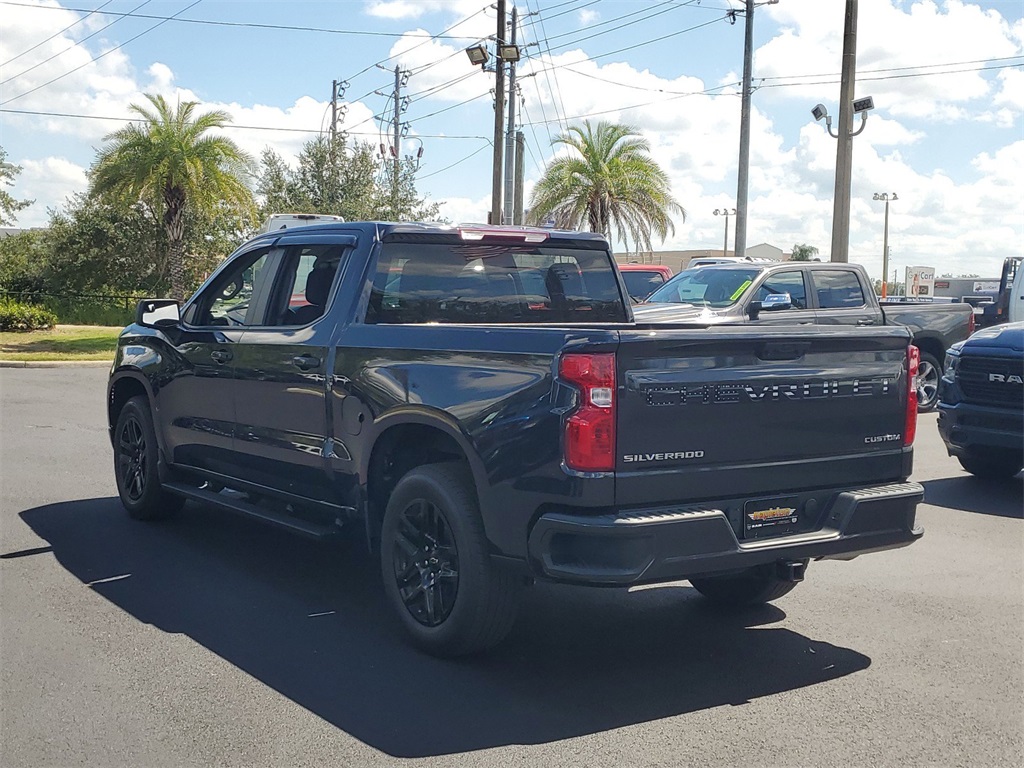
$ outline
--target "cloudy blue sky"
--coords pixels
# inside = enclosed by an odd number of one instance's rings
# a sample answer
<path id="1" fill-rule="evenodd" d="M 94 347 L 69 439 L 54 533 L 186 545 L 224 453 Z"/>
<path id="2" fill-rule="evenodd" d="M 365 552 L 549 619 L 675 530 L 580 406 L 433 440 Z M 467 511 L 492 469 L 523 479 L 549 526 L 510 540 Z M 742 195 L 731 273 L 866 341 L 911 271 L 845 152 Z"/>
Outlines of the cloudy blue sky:
<path id="1" fill-rule="evenodd" d="M 230 112 L 235 122 L 229 135 L 254 155 L 270 145 L 291 159 L 304 141 L 326 128 L 332 80 L 345 81 L 343 129 L 354 139 L 380 143 L 380 115 L 388 109 L 396 65 L 407 72 L 404 154 L 423 148 L 419 186 L 452 221 L 482 221 L 489 207 L 493 77 L 471 66 L 461 50 L 495 33 L 495 11 L 482 0 L 335 0 L 278 2 L 246 0 L 0 0 L 0 144 L 23 170 L 12 193 L 37 202 L 18 216 L 20 226 L 44 225 L 48 210 L 87 186 L 86 173 L 103 136 L 122 125 L 130 104 L 153 92 Z M 997 275 L 1004 255 L 1020 255 L 1024 229 L 1024 2 L 860 0 L 857 97 L 872 95 L 876 107 L 855 143 L 850 257 L 880 276 L 883 206 L 871 200 L 874 192 L 896 192 L 900 200 L 891 206 L 891 265 L 928 264 L 943 272 Z M 721 248 L 724 222 L 712 210 L 734 205 L 744 20 L 729 18 L 742 0 L 518 0 L 524 49 L 518 100 L 527 143 L 526 182 L 530 187 L 554 152 L 550 141 L 569 124 L 585 119 L 630 122 L 648 138 L 687 214 L 663 248 Z M 756 9 L 748 245 L 809 243 L 828 255 L 836 143 L 809 114 L 818 101 L 837 115 L 844 0 L 782 0 Z"/>

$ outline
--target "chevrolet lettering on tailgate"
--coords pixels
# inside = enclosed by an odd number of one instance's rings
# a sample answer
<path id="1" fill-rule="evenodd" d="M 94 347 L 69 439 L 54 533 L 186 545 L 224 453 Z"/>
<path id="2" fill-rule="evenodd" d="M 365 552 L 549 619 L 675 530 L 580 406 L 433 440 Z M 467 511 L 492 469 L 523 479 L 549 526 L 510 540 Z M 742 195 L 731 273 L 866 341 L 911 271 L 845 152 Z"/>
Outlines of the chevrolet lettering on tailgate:
<path id="1" fill-rule="evenodd" d="M 896 393 L 892 378 L 879 378 L 846 380 L 828 379 L 795 382 L 762 384 L 736 383 L 706 384 L 645 384 L 640 386 L 640 391 L 645 395 L 647 404 L 654 407 L 696 404 L 751 402 L 769 402 L 883 396 Z"/>

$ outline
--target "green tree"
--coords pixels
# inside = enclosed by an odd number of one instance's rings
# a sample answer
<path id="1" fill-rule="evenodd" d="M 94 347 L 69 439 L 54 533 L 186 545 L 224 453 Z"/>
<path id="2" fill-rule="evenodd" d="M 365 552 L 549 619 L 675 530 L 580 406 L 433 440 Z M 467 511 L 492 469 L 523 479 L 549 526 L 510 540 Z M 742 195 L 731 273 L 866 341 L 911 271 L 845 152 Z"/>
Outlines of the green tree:
<path id="1" fill-rule="evenodd" d="M 17 200 L 8 192 L 0 187 L 0 226 L 9 226 L 16 223 L 16 213 L 32 204 L 33 200 Z M 13 186 L 15 178 L 20 174 L 22 168 L 6 162 L 7 153 L 0 145 L 0 180 L 3 186 Z"/>
<path id="2" fill-rule="evenodd" d="M 230 122 L 230 116 L 222 110 L 195 115 L 196 102 L 182 102 L 174 111 L 162 96 L 147 94 L 152 110 L 134 103 L 129 109 L 144 119 L 141 125 L 131 124 L 107 136 L 108 146 L 101 149 L 92 170 L 92 193 L 130 203 L 139 201 L 160 213 L 168 244 L 168 262 L 172 298 L 183 299 L 186 288 L 185 254 L 187 214 L 191 207 L 200 211 L 224 204 L 248 209 L 253 203 L 247 179 L 252 164 L 249 156 L 227 137 L 207 134 L 212 130 L 222 128 Z"/>
<path id="3" fill-rule="evenodd" d="M 401 160 L 397 187 L 389 164 L 386 172 L 382 173 L 372 145 L 365 142 L 350 143 L 341 138 L 332 141 L 326 137 L 317 137 L 306 142 L 301 150 L 294 170 L 270 147 L 262 153 L 257 191 L 262 198 L 261 212 L 264 217 L 273 213 L 294 212 L 339 215 L 350 221 L 362 220 L 417 221 L 437 219 L 439 206 L 426 201 L 417 194 L 415 180 L 415 164 L 408 160 Z"/>
<path id="4" fill-rule="evenodd" d="M 551 160 L 530 198 L 528 222 L 538 225 L 551 218 L 556 226 L 602 233 L 611 239 L 613 235 L 628 248 L 631 242 L 637 252 L 652 250 L 652 232 L 663 241 L 669 233 L 674 233 L 673 213 L 685 220 L 685 210 L 671 195 L 668 176 L 650 156 L 650 144 L 631 126 L 600 122 L 594 127 L 587 121 L 581 126 L 573 126 L 553 140 L 553 144 L 568 147 L 569 153 Z"/>
<path id="5" fill-rule="evenodd" d="M 793 246 L 790 261 L 810 261 L 819 254 L 819 249 L 815 247 L 805 244 L 797 244 Z"/>
<path id="6" fill-rule="evenodd" d="M 399 166 L 399 173 L 396 187 L 393 173 L 383 174 L 378 183 L 374 207 L 374 218 L 389 221 L 438 221 L 440 208 L 438 203 L 429 202 L 418 194 L 415 182 L 417 168 L 414 160 L 402 159 Z"/>

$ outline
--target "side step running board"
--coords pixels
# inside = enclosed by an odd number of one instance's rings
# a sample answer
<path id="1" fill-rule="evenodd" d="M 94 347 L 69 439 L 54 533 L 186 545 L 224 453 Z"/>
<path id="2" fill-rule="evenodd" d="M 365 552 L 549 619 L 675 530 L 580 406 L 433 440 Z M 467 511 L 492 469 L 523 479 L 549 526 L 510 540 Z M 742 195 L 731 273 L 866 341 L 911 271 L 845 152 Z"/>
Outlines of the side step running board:
<path id="1" fill-rule="evenodd" d="M 170 482 L 162 484 L 165 490 L 195 501 L 212 505 L 257 519 L 299 534 L 319 539 L 331 537 L 341 532 L 338 525 L 326 525 L 314 523 L 258 506 L 240 498 L 235 498 L 208 490 L 194 487 L 183 483 Z"/>

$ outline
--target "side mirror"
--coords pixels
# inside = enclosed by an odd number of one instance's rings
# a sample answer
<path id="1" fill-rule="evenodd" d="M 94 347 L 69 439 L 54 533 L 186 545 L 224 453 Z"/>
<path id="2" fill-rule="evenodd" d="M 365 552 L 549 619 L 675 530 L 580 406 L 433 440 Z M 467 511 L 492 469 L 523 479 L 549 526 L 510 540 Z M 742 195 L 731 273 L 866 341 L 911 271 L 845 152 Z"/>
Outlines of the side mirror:
<path id="1" fill-rule="evenodd" d="M 154 328 L 169 327 L 177 327 L 180 323 L 180 307 L 177 300 L 169 299 L 143 299 L 138 303 L 135 318 L 135 323 L 142 326 Z"/>
<path id="2" fill-rule="evenodd" d="M 780 294 L 768 294 L 761 302 L 761 308 L 765 311 L 771 311 L 788 309 L 792 309 L 792 300 L 789 293 L 784 293 Z"/>
<path id="3" fill-rule="evenodd" d="M 785 293 L 781 294 L 768 294 L 763 300 L 750 302 L 747 307 L 747 313 L 751 321 L 757 320 L 761 311 L 774 311 L 788 309 L 792 308 L 792 300 L 790 294 Z"/>

